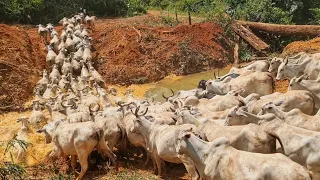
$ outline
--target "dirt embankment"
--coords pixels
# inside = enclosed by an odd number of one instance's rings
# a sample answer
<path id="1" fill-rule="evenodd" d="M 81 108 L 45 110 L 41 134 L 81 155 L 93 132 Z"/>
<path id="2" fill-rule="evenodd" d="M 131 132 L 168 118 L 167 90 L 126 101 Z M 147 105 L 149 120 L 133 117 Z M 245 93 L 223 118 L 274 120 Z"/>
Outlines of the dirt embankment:
<path id="1" fill-rule="evenodd" d="M 45 56 L 43 48 L 41 48 L 38 39 L 37 34 L 31 32 L 27 33 L 29 30 L 19 27 L 11 26 L 0 24 L 0 95 L 0 111 L 6 107 L 10 107 L 13 109 L 17 109 L 23 105 L 25 101 L 29 98 L 33 91 L 34 86 L 39 78 L 41 71 L 45 64 Z"/>
<path id="2" fill-rule="evenodd" d="M 213 23 L 201 23 L 190 26 L 186 25 L 179 25 L 175 27 L 171 27 L 164 25 L 162 19 L 158 17 L 150 15 L 144 15 L 131 18 L 98 20 L 96 24 L 96 30 L 91 34 L 94 40 L 93 44 L 95 48 L 94 55 L 97 69 L 104 76 L 106 84 L 120 84 L 124 85 L 133 84 L 137 84 L 159 80 L 171 74 L 182 75 L 199 72 L 213 68 L 221 68 L 228 64 L 232 55 L 230 43 L 225 37 L 222 29 Z M 40 42 L 36 27 L 23 27 L 11 26 L 0 24 L 0 31 L 1 35 L 0 40 L 0 111 L 6 107 L 13 109 L 23 104 L 33 93 L 33 89 L 36 83 L 41 77 L 42 70 L 45 66 L 45 60 L 46 52 L 44 44 Z M 59 31 L 62 27 L 56 27 Z"/>
<path id="3" fill-rule="evenodd" d="M 99 61 L 98 65 L 98 69 L 108 83 L 115 84 L 124 84 L 141 83 L 159 80 L 172 73 L 178 75 L 182 75 L 199 72 L 213 68 L 220 68 L 229 63 L 231 53 L 228 40 L 225 37 L 222 29 L 213 23 L 201 23 L 190 26 L 186 25 L 179 25 L 175 27 L 153 26 L 161 23 L 159 19 L 150 15 L 146 15 L 138 18 L 136 17 L 122 20 L 121 22 L 114 20 L 101 21 L 97 23 L 97 29 L 93 36 L 95 47 L 97 49 Z"/>
<path id="4" fill-rule="evenodd" d="M 286 56 L 296 54 L 301 52 L 314 53 L 320 52 L 320 38 L 318 37 L 313 39 L 312 39 L 308 41 L 299 41 L 293 42 L 286 46 L 283 51 L 282 56 Z"/>

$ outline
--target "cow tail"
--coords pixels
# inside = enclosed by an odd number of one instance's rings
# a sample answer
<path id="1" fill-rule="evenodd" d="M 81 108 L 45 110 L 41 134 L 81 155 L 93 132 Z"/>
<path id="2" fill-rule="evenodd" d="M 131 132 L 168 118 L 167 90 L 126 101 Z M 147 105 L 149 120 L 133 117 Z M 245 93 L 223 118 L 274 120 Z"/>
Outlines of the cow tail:
<path id="1" fill-rule="evenodd" d="M 279 141 L 279 143 L 280 143 L 283 154 L 285 155 L 285 152 L 283 144 L 281 140 L 277 134 L 273 132 L 267 132 L 269 135 Z"/>
<path id="2" fill-rule="evenodd" d="M 105 142 L 104 137 L 104 133 L 103 129 L 98 127 L 94 127 L 96 133 L 97 139 L 98 142 L 96 147 L 99 153 L 101 152 L 101 149 L 104 149 L 106 145 Z"/>

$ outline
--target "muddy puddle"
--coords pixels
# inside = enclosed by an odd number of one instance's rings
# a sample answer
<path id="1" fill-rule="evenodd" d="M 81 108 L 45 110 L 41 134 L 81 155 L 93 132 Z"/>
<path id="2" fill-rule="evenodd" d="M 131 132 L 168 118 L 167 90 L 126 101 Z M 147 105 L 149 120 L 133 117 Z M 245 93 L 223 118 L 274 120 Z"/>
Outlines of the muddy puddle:
<path id="1" fill-rule="evenodd" d="M 130 89 L 134 90 L 133 94 L 138 97 L 154 98 L 157 101 L 163 102 L 165 100 L 162 96 L 162 92 L 164 92 L 168 95 L 172 94 L 171 93 L 170 89 L 173 89 L 174 93 L 180 90 L 188 90 L 193 89 L 197 87 L 199 81 L 203 79 L 206 80 L 215 78 L 214 77 L 214 72 L 218 73 L 218 70 L 211 70 L 209 71 L 202 72 L 200 73 L 192 74 L 184 76 L 174 76 L 176 75 L 169 76 L 164 79 L 157 82 L 139 85 L 132 85 L 128 87 L 117 87 L 117 89 L 121 92 L 119 93 L 124 93 L 125 89 Z M 230 67 L 223 69 L 219 69 L 219 74 L 220 76 L 225 74 L 229 72 Z"/>

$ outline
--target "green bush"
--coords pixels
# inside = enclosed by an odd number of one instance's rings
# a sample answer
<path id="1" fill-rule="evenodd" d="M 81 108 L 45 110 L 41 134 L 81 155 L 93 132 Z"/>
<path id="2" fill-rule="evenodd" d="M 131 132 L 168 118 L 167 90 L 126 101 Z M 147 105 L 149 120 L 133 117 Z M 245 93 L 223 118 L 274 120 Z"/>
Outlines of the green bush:
<path id="1" fill-rule="evenodd" d="M 270 0 L 247 0 L 240 2 L 236 3 L 235 2 L 233 6 L 231 6 L 233 18 L 241 20 L 251 21 L 258 22 L 274 23 L 285 24 L 290 24 L 292 20 L 292 18 L 289 13 L 273 5 L 275 4 Z M 230 0 L 228 1 L 232 1 L 234 0 Z"/>
<path id="2" fill-rule="evenodd" d="M 139 0 L 129 0 L 127 4 L 127 15 L 129 16 L 133 16 L 137 15 L 144 14 L 146 13 L 145 6 L 146 5 Z"/>
<path id="3" fill-rule="evenodd" d="M 310 10 L 313 16 L 312 21 L 314 24 L 320 24 L 320 8 L 314 8 L 310 9 Z"/>
<path id="4" fill-rule="evenodd" d="M 25 150 L 27 149 L 30 144 L 30 143 L 27 142 L 22 140 L 17 139 L 17 135 L 15 135 L 12 139 L 6 142 L 1 142 L 0 140 L 0 147 L 3 146 L 5 146 L 4 157 L 5 157 L 7 153 L 9 153 L 11 158 L 11 161 L 9 162 L 4 162 L 4 158 L 0 161 L 0 179 L 6 180 L 9 179 L 17 179 L 22 180 L 25 172 L 25 169 L 21 166 L 13 161 L 13 156 L 10 150 L 16 148 L 15 144 L 16 145 L 18 145 Z"/>
<path id="5" fill-rule="evenodd" d="M 167 25 L 172 26 L 174 26 L 178 24 L 176 20 L 174 20 L 176 19 L 170 16 L 161 16 L 162 22 Z"/>
<path id="6" fill-rule="evenodd" d="M 88 14 L 95 15 L 99 17 L 110 16 L 130 16 L 143 13 L 147 13 L 144 8 L 145 3 L 141 3 L 141 0 L 74 0 L 70 1 L 62 0 L 2 0 L 0 3 L 0 21 L 7 23 L 13 22 L 26 23 L 36 24 L 41 23 L 58 23 L 60 19 L 64 17 L 68 17 L 79 12 L 81 8 L 87 9 Z"/>

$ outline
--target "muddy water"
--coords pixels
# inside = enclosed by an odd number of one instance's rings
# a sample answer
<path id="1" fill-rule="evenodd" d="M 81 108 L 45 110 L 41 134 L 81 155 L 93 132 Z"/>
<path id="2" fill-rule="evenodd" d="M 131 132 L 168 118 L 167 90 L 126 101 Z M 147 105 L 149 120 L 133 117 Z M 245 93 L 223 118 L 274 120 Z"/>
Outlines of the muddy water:
<path id="1" fill-rule="evenodd" d="M 145 84 L 141 85 L 135 85 L 128 87 L 134 90 L 134 95 L 141 97 L 145 97 L 150 98 L 152 97 L 157 101 L 163 102 L 164 100 L 162 96 L 162 92 L 164 92 L 168 95 L 172 94 L 171 93 L 170 89 L 173 89 L 175 93 L 176 92 L 180 90 L 188 90 L 193 89 L 197 87 L 199 81 L 203 79 L 206 80 L 215 78 L 214 77 L 214 71 L 217 72 L 217 70 L 212 70 L 204 72 L 183 76 L 169 76 L 162 80 L 154 83 Z M 224 68 L 226 69 L 221 69 L 219 70 L 219 74 L 220 76 L 225 74 L 228 73 L 230 68 Z"/>

